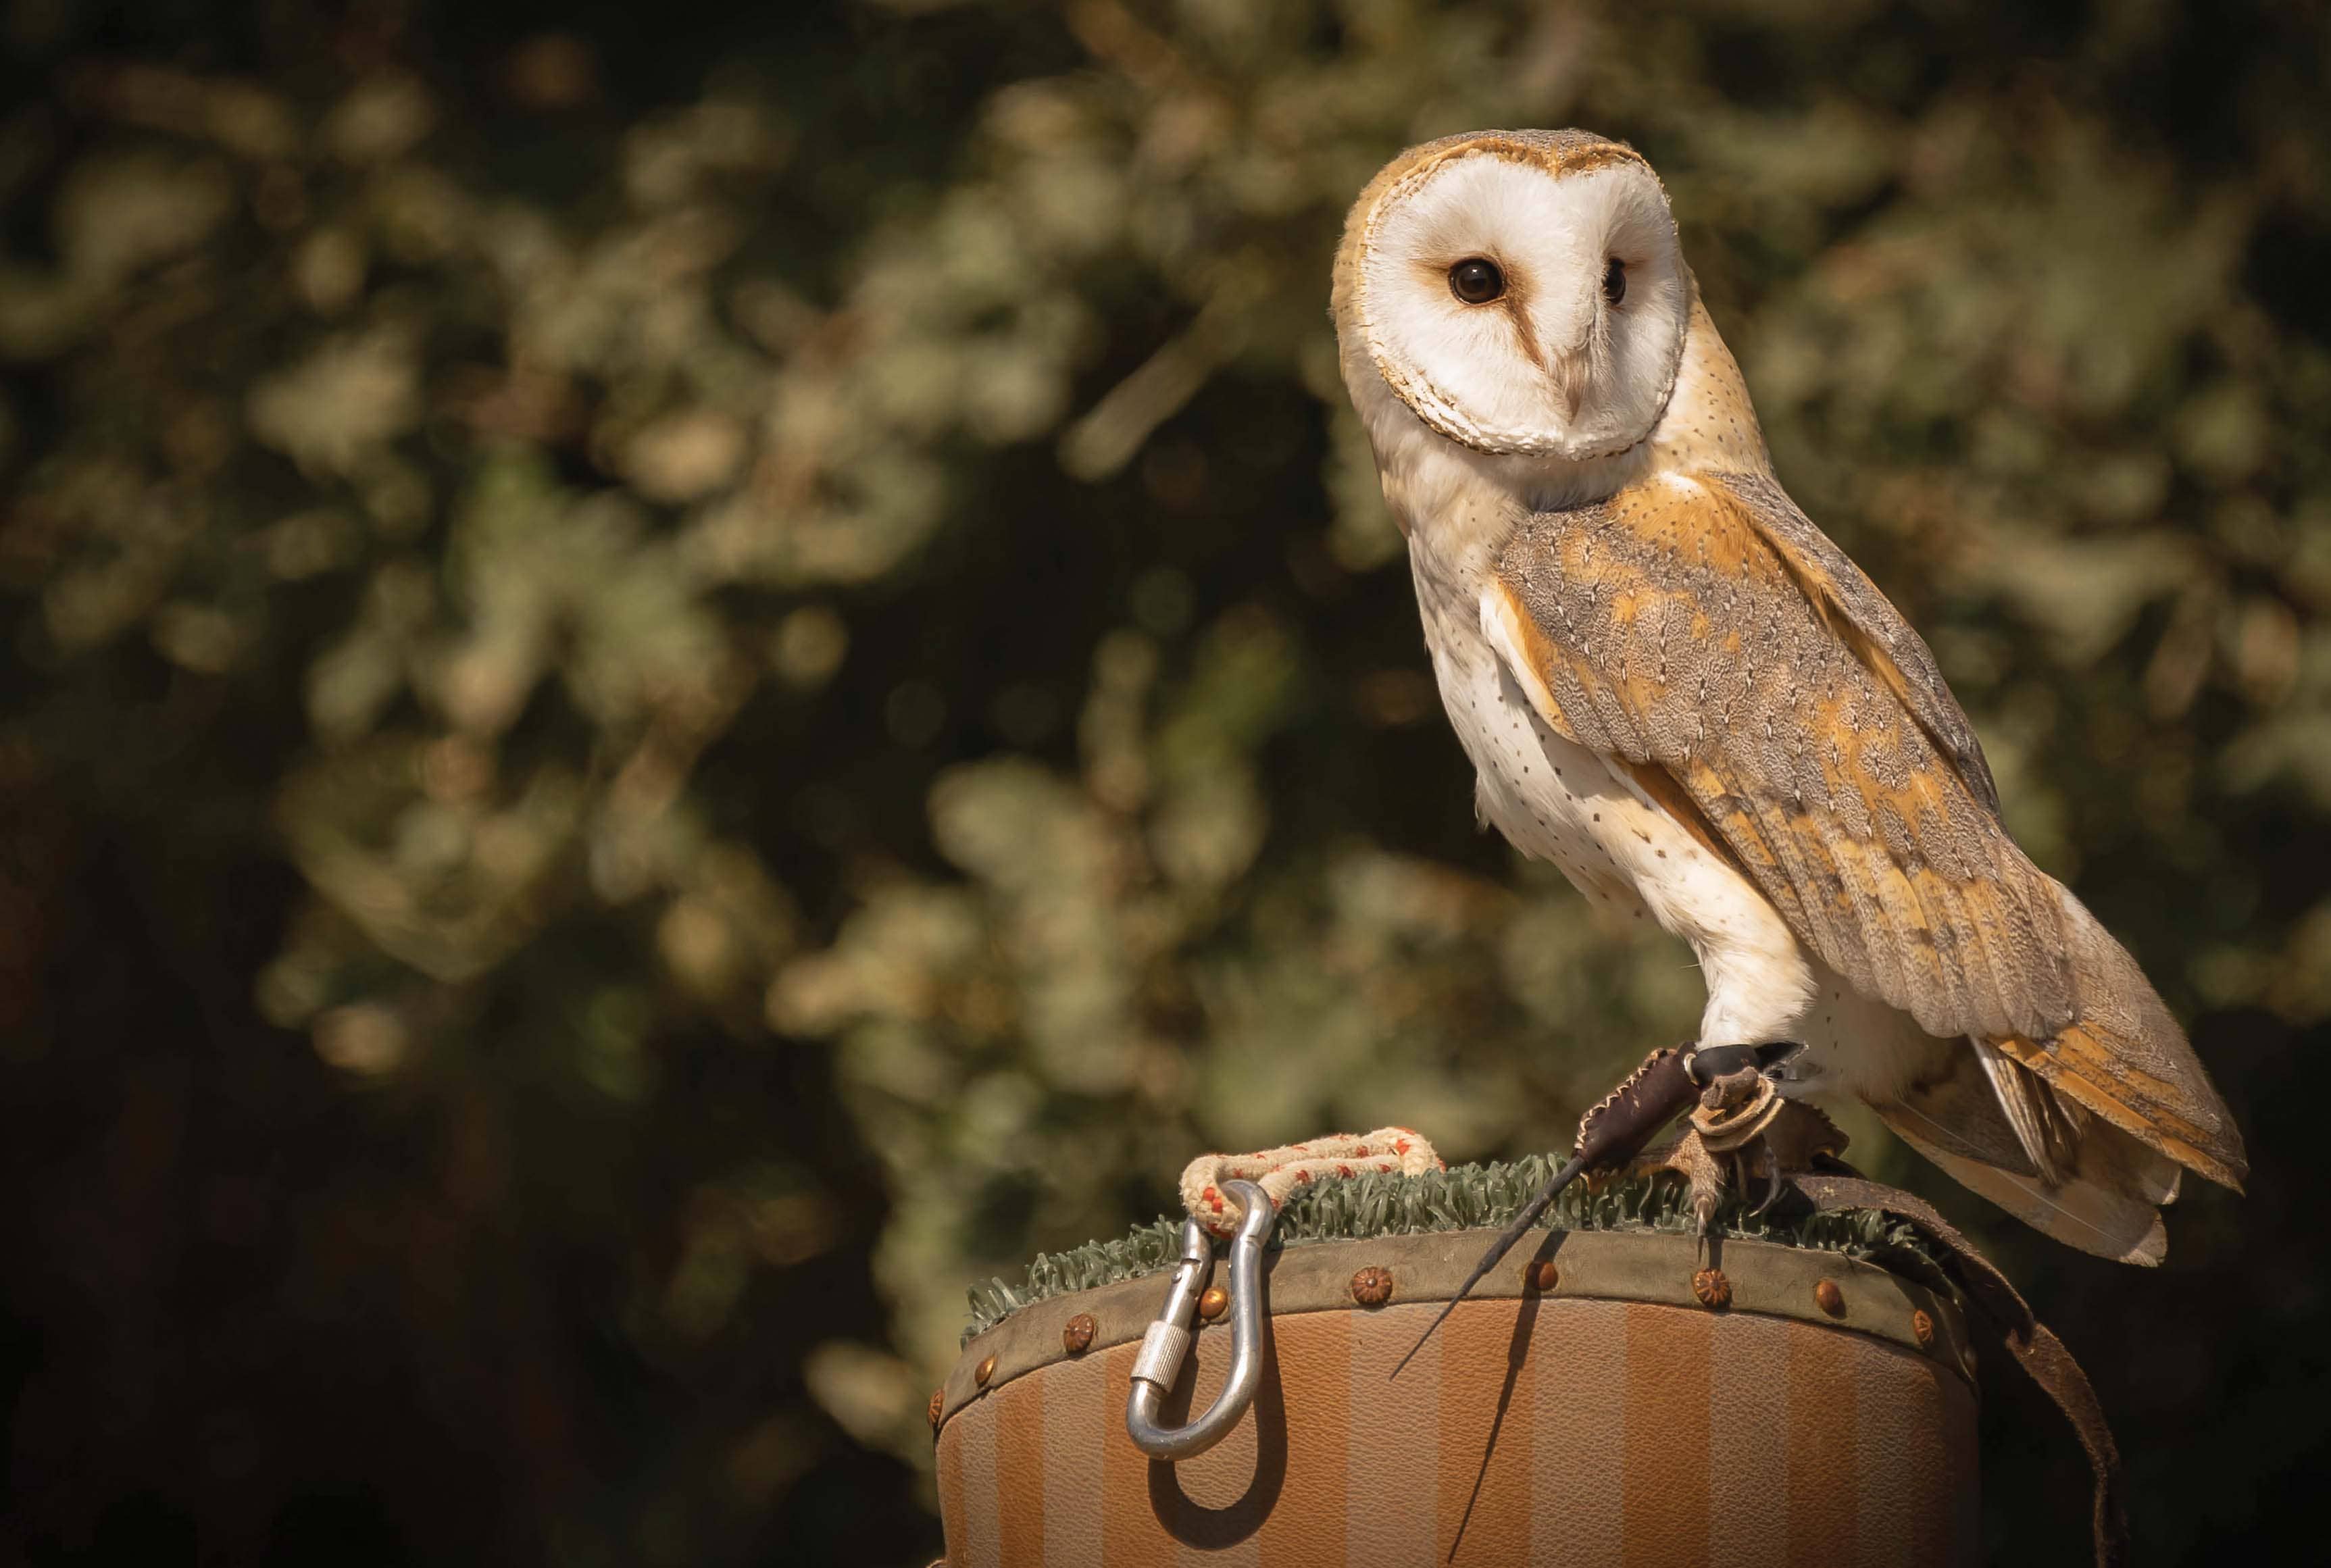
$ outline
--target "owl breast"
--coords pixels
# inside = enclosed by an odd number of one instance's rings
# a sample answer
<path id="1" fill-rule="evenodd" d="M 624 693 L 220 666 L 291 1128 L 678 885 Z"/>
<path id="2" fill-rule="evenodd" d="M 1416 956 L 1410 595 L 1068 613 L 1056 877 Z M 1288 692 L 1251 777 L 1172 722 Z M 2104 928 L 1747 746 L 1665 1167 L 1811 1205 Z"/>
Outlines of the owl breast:
<path id="1" fill-rule="evenodd" d="M 1477 772 L 1476 803 L 1479 815 L 1525 854 L 1552 863 L 1595 905 L 1622 918 L 1642 918 L 1650 910 L 1638 889 L 1639 867 L 1627 844 L 1665 848 L 1668 836 L 1684 836 L 1663 818 L 1651 823 L 1639 820 L 1648 814 L 1596 755 L 1546 728 L 1479 633 L 1450 626 L 1430 639 L 1440 691 L 1458 737 Z"/>

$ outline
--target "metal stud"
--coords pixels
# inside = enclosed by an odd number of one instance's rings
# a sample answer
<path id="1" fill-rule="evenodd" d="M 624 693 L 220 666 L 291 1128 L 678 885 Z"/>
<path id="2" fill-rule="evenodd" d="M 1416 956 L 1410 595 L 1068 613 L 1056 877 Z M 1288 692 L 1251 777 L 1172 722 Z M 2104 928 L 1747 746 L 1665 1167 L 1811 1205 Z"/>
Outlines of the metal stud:
<path id="1" fill-rule="evenodd" d="M 1199 1299 L 1197 1309 L 1199 1316 L 1207 1322 L 1218 1321 L 1228 1308 L 1229 1294 L 1226 1288 L 1216 1286 L 1210 1287 L 1203 1292 Z"/>
<path id="2" fill-rule="evenodd" d="M 1553 1260 L 1543 1260 L 1534 1264 L 1527 1269 L 1527 1283 L 1540 1294 L 1550 1293 L 1556 1288 L 1559 1280 L 1559 1270 Z"/>
<path id="3" fill-rule="evenodd" d="M 1932 1318 L 1924 1309 L 1917 1309 L 1911 1315 L 1911 1326 L 1914 1335 L 1921 1349 L 1931 1349 L 1936 1336 L 1936 1327 Z"/>
<path id="4" fill-rule="evenodd" d="M 1097 1332 L 1097 1323 L 1091 1315 L 1080 1313 L 1071 1317 L 1063 1327 L 1062 1338 L 1065 1350 L 1071 1355 L 1082 1354 L 1090 1346 Z"/>
<path id="5" fill-rule="evenodd" d="M 1350 1284 L 1351 1293 L 1356 1302 L 1364 1307 L 1380 1306 L 1390 1300 L 1394 1290 L 1394 1279 L 1389 1270 L 1381 1267 L 1372 1266 L 1361 1269 L 1353 1275 Z"/>
<path id="6" fill-rule="evenodd" d="M 1823 1278 L 1815 1285 L 1813 1292 L 1816 1304 L 1822 1312 L 1833 1317 L 1843 1316 L 1845 1305 L 1841 1288 L 1832 1280 Z"/>
<path id="7" fill-rule="evenodd" d="M 994 1354 L 990 1354 L 980 1362 L 975 1371 L 975 1381 L 977 1385 L 983 1388 L 988 1384 L 996 1370 L 997 1361 Z"/>
<path id="8" fill-rule="evenodd" d="M 1698 1270 L 1692 1278 L 1693 1293 L 1701 1304 L 1712 1310 L 1723 1310 L 1728 1307 L 1732 1299 L 1732 1288 L 1727 1278 L 1720 1269 L 1710 1268 Z"/>

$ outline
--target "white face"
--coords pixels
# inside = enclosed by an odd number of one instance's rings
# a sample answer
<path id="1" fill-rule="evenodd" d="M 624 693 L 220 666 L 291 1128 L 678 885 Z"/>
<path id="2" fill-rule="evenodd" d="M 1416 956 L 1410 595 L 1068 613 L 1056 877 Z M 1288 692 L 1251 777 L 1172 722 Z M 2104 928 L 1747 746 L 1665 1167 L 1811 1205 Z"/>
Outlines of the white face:
<path id="1" fill-rule="evenodd" d="M 1689 310 L 1689 288 L 1666 196 L 1650 170 L 1629 158 L 1560 176 L 1529 162 L 1484 150 L 1436 163 L 1385 192 L 1370 218 L 1358 268 L 1356 318 L 1378 373 L 1415 414 L 1441 434 L 1481 453 L 1584 460 L 1621 451 L 1645 438 L 1659 420 L 1675 380 Z"/>

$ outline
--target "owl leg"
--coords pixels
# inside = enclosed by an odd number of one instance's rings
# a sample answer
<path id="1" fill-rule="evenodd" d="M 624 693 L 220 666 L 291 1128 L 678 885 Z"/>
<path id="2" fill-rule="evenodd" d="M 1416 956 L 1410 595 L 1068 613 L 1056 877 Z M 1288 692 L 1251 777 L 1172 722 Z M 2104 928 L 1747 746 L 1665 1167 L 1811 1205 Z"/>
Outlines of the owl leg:
<path id="1" fill-rule="evenodd" d="M 1705 1240 L 1727 1183 L 1727 1165 L 1736 1157 L 1730 1150 L 1722 1155 L 1711 1150 L 1696 1129 L 1687 1127 L 1681 1136 L 1650 1162 L 1654 1169 L 1670 1170 L 1683 1176 L 1687 1183 L 1698 1235 Z"/>
<path id="2" fill-rule="evenodd" d="M 1821 997 L 1820 975 L 1776 909 L 1743 881 L 1733 897 L 1665 908 L 1662 921 L 1693 948 L 1708 993 L 1697 1039 L 1701 1050 L 1720 1050 L 1735 1043 L 1803 1040 L 1803 1031 Z"/>
<path id="3" fill-rule="evenodd" d="M 1846 1138 L 1818 1109 L 1782 1098 L 1777 1087 L 1801 1047 L 1786 1042 L 1771 1046 L 1701 1049 L 1692 1054 L 1693 1079 L 1705 1080 L 1681 1137 L 1658 1154 L 1651 1165 L 1678 1172 L 1689 1182 L 1699 1233 L 1706 1236 L 1727 1180 L 1746 1197 L 1756 1177 L 1764 1187 L 1751 1213 L 1762 1214 L 1781 1196 L 1783 1171 L 1806 1169 L 1817 1155 L 1842 1151 Z"/>

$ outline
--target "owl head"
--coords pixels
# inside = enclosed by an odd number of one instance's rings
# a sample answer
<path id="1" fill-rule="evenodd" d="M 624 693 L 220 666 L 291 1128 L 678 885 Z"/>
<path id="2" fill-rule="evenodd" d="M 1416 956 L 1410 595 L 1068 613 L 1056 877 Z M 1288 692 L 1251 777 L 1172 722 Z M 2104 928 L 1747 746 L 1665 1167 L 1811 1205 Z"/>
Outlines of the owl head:
<path id="1" fill-rule="evenodd" d="M 1364 414 L 1387 393 L 1437 434 L 1486 456 L 1581 461 L 1626 451 L 1656 426 L 1674 386 L 1689 319 L 1692 291 L 1663 186 L 1646 161 L 1629 147 L 1584 131 L 1482 131 L 1430 142 L 1398 157 L 1364 192 L 1350 215 L 1336 269 L 1335 312 L 1347 380 Z"/>

